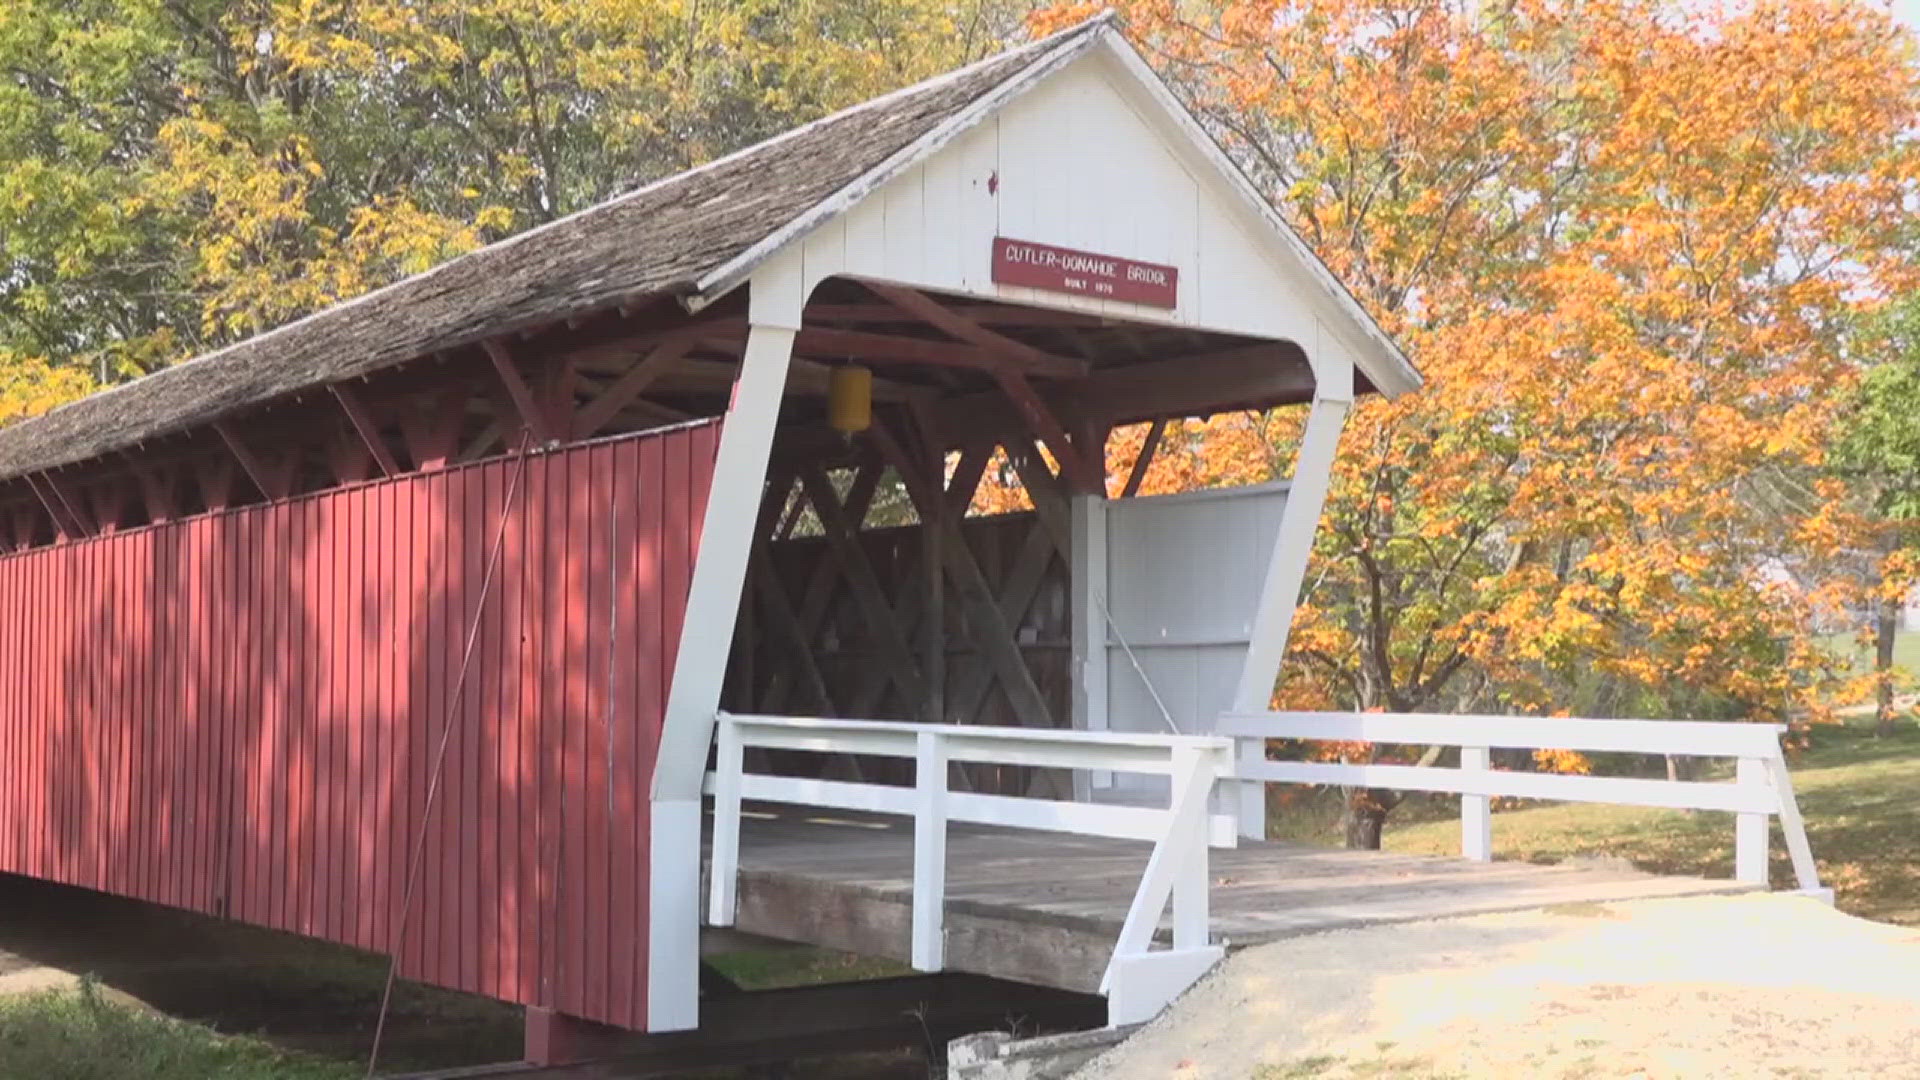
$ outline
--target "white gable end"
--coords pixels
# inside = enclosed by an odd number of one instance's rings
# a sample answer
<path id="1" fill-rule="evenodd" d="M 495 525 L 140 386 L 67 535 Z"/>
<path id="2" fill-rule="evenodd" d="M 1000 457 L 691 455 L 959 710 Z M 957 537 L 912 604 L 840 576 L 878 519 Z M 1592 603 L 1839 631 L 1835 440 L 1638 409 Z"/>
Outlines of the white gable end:
<path id="1" fill-rule="evenodd" d="M 998 109 L 807 236 L 799 248 L 800 277 L 811 283 L 835 275 L 867 277 L 946 292 L 1295 342 L 1318 364 L 1351 365 L 1368 348 L 1352 331 L 1353 317 L 1276 242 L 1273 229 L 1148 95 L 1114 49 L 1092 49 Z M 1012 239 L 1173 267 L 1179 272 L 1175 306 L 1169 308 L 995 282 L 993 252 L 995 238 Z"/>

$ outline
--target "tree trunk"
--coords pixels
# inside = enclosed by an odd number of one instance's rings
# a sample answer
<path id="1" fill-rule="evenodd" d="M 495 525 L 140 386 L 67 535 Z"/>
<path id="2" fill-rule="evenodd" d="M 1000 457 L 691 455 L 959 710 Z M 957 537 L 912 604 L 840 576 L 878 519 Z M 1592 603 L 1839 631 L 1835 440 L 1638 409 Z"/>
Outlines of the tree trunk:
<path id="1" fill-rule="evenodd" d="M 1341 822 L 1347 849 L 1380 850 L 1384 822 L 1393 804 L 1389 793 L 1370 789 L 1353 789 L 1347 793 Z"/>
<path id="2" fill-rule="evenodd" d="M 1892 673 L 1895 638 L 1898 630 L 1900 604 L 1883 599 L 1877 603 L 1875 637 L 1876 734 L 1883 737 L 1893 733 L 1895 720 Z"/>

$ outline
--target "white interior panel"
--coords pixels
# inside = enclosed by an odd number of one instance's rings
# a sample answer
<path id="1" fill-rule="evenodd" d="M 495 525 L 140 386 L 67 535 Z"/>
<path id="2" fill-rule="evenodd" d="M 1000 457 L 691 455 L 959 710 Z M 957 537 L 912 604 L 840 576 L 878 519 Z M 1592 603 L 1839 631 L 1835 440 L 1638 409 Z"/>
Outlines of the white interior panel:
<path id="1" fill-rule="evenodd" d="M 1108 726 L 1117 731 L 1168 732 L 1170 722 L 1180 733 L 1206 733 L 1229 706 L 1246 652 L 1259 593 L 1286 500 L 1287 483 L 1111 501 L 1106 505 L 1108 550 L 1105 595 L 1108 614 Z M 1165 778 L 1117 776 L 1114 791 L 1127 797 L 1165 794 Z"/>

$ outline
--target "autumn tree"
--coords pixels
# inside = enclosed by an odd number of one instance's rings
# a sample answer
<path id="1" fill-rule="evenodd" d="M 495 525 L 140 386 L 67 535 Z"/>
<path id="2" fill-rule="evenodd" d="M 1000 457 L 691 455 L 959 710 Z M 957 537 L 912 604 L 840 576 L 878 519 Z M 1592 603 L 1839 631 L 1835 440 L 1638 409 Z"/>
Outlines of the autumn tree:
<path id="1" fill-rule="evenodd" d="M 1612 0 L 1451 4 L 1402 0 L 1188 3 L 1140 0 L 1122 5 L 1131 33 L 1206 125 L 1429 376 L 1429 387 L 1398 402 L 1367 401 L 1348 422 L 1280 697 L 1293 705 L 1410 711 L 1564 709 L 1583 696 L 1611 712 L 1775 718 L 1812 709 L 1824 658 L 1810 638 L 1806 605 L 1762 572 L 1777 555 L 1821 540 L 1802 527 L 1818 506 L 1783 516 L 1754 495 L 1773 476 L 1817 467 L 1851 371 L 1839 337 L 1856 310 L 1900 288 L 1910 275 L 1899 244 L 1915 169 L 1916 82 L 1908 38 L 1881 9 L 1826 0 L 1786 0 L 1725 9 Z M 1396 795 L 1364 790 L 1347 793 L 1347 841 L 1373 847 Z M 1289 439 L 1293 428 L 1281 416 L 1248 422 L 1266 438 Z M 1060 22 L 1085 14 L 1078 4 L 1051 13 Z"/>

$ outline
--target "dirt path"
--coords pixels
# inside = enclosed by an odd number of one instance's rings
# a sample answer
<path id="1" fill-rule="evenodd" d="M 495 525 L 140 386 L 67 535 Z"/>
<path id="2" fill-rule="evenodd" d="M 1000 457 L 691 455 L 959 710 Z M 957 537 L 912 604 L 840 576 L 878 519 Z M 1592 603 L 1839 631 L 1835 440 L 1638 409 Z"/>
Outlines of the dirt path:
<path id="1" fill-rule="evenodd" d="M 1373 928 L 1291 939 L 1239 953 L 1153 1025 L 1078 1074 L 1086 1080 L 1338 1077 L 1737 1077 L 1920 1076 L 1920 932 L 1844 916 L 1815 901 L 1783 894 L 1593 905 Z"/>

